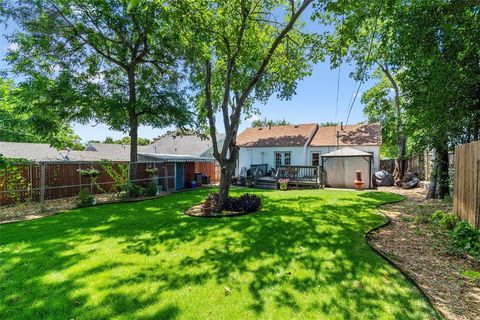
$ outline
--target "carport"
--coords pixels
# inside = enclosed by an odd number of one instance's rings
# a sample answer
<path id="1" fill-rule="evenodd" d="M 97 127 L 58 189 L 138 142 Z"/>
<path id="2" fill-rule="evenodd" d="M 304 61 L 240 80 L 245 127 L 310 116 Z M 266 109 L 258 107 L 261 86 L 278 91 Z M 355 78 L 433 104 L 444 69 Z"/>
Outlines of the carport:
<path id="1" fill-rule="evenodd" d="M 362 174 L 362 178 L 369 190 L 372 186 L 371 182 L 373 155 L 371 154 L 357 149 L 346 147 L 323 155 L 321 156 L 322 160 L 322 166 L 327 173 L 326 186 L 340 188 L 354 188 L 355 172 L 359 170 Z"/>

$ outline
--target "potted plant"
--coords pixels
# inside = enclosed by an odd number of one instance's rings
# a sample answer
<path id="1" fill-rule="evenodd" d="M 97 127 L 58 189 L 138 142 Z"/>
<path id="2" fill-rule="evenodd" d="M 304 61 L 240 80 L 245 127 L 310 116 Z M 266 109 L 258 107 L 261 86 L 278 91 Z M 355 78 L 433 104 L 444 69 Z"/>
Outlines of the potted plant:
<path id="1" fill-rule="evenodd" d="M 356 179 L 354 180 L 354 184 L 357 190 L 360 190 L 364 188 L 365 183 L 362 178 L 361 173 L 361 171 L 356 171 Z"/>
<path id="2" fill-rule="evenodd" d="M 278 180 L 279 188 L 279 189 L 283 191 L 287 191 L 288 189 L 288 187 L 289 179 L 280 179 Z"/>
<path id="3" fill-rule="evenodd" d="M 202 213 L 205 215 L 211 215 L 215 205 L 215 196 L 214 194 L 210 194 L 205 200 L 202 206 Z"/>
<path id="4" fill-rule="evenodd" d="M 246 186 L 250 188 L 254 186 L 254 181 L 253 177 L 250 176 L 246 178 Z"/>

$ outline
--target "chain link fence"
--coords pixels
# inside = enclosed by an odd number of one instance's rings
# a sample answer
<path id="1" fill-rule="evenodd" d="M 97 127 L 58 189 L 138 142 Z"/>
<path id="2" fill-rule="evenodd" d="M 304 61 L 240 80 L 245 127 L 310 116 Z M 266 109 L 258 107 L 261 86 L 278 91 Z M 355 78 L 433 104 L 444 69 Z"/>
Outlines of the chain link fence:
<path id="1" fill-rule="evenodd" d="M 126 162 L 30 162 L 28 163 L 13 163 L 0 168 L 0 218 L 7 216 L 16 215 L 15 208 L 24 207 L 17 210 L 36 212 L 40 210 L 44 210 L 49 206 L 62 207 L 61 203 L 69 202 L 74 203 L 76 198 L 82 189 L 87 189 L 98 198 L 99 202 L 117 199 L 125 193 L 125 186 L 129 180 L 130 170 L 136 170 L 136 178 L 130 182 L 144 187 L 153 182 L 157 187 L 157 194 L 163 194 L 173 192 L 186 187 L 191 187 L 190 182 L 195 180 L 195 173 L 199 171 L 209 176 L 212 183 L 218 179 L 217 175 L 218 167 L 215 163 L 147 162 L 137 162 L 132 164 Z M 33 206 L 35 210 L 25 209 Z"/>

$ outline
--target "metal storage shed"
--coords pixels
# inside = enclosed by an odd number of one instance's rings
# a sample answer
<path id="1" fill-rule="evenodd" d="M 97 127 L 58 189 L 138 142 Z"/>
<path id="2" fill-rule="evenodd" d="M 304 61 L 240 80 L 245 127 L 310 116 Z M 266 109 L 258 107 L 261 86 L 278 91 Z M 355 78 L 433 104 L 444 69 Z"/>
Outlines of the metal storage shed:
<path id="1" fill-rule="evenodd" d="M 323 155 L 321 156 L 322 160 L 322 165 L 327 174 L 327 180 L 326 185 L 330 187 L 347 188 L 354 188 L 355 173 L 357 170 L 362 172 L 362 178 L 365 182 L 365 186 L 372 187 L 371 179 L 372 171 L 372 166 L 373 154 L 356 149 L 347 147 Z"/>

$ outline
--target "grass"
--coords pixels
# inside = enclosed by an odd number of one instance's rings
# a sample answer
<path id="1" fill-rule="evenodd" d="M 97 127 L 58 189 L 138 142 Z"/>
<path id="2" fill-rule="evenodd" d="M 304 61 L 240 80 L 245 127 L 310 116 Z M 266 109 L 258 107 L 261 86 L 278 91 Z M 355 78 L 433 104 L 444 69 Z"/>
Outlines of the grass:
<path id="1" fill-rule="evenodd" d="M 383 193 L 322 190 L 280 192 L 276 191 L 254 191 L 263 197 L 262 210 L 250 215 L 232 218 L 205 219 L 183 216 L 182 211 L 205 197 L 209 190 L 197 190 L 137 203 L 108 205 L 79 209 L 38 220 L 0 226 L 0 319 L 293 319 L 423 319 L 435 317 L 433 311 L 419 292 L 396 270 L 375 254 L 363 238 L 367 231 L 383 222 L 385 218 L 376 211 L 376 206 L 382 203 L 399 200 L 399 196 Z"/>

